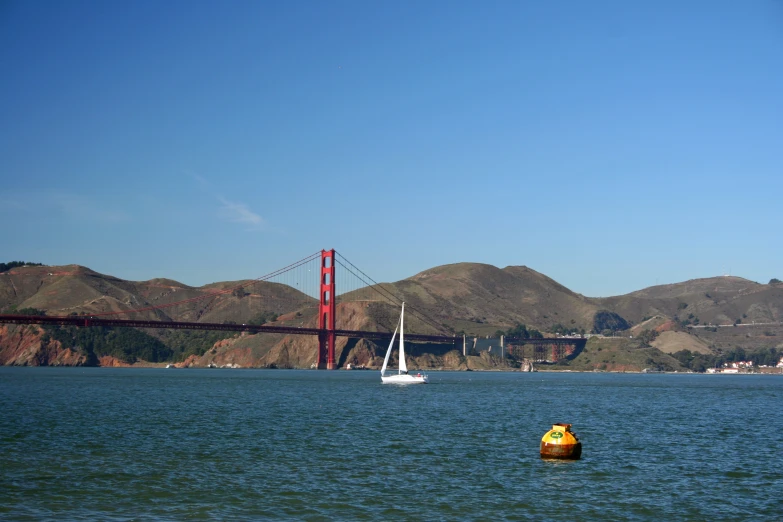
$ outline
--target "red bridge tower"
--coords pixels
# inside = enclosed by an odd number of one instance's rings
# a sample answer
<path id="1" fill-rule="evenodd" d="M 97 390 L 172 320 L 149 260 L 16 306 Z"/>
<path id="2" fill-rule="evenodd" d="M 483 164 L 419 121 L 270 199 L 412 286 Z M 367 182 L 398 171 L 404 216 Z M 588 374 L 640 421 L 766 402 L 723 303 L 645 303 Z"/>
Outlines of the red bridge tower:
<path id="1" fill-rule="evenodd" d="M 325 368 L 330 370 L 335 369 L 335 319 L 336 313 L 335 276 L 335 249 L 327 251 L 322 249 L 321 256 L 320 299 L 318 328 L 327 332 L 320 332 L 318 336 L 319 342 L 317 369 Z"/>

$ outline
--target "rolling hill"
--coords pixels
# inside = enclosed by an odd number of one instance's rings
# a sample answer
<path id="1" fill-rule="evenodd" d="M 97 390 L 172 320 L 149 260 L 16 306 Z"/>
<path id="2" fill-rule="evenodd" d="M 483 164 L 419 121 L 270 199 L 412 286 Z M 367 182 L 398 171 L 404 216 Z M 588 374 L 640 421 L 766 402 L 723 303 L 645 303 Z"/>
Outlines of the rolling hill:
<path id="1" fill-rule="evenodd" d="M 778 347 L 783 339 L 780 323 L 783 318 L 783 284 L 760 284 L 737 277 L 715 277 L 652 287 L 620 296 L 593 299 L 574 292 L 541 273 L 524 266 L 497 267 L 476 263 L 459 263 L 435 267 L 398 282 L 378 285 L 385 291 L 406 302 L 411 309 L 410 330 L 422 334 L 447 333 L 486 337 L 521 324 L 546 332 L 569 330 L 592 332 L 597 312 L 613 312 L 634 326 L 624 334 L 637 337 L 644 329 L 670 333 L 658 337 L 651 346 L 633 341 L 624 350 L 644 348 L 672 354 L 684 348 L 699 353 L 715 353 L 739 347 L 749 350 Z M 316 327 L 316 301 L 285 284 L 251 281 L 228 281 L 194 288 L 166 278 L 133 283 L 77 265 L 16 267 L 0 274 L 0 309 L 5 313 L 31 308 L 45 311 L 49 315 L 122 313 L 121 318 L 223 323 L 265 322 L 306 327 Z M 208 335 L 149 328 L 143 334 L 162 344 L 155 353 L 172 353 L 168 359 L 191 365 L 228 365 L 278 367 L 310 367 L 315 361 L 317 340 L 302 336 L 260 335 Z M 3 324 L 0 328 L 0 364 L 87 364 L 89 357 L 84 347 L 75 346 L 60 334 Z M 365 290 L 338 296 L 337 329 L 392 331 L 398 312 L 376 292 Z M 494 361 L 466 358 L 437 346 L 428 346 L 413 354 L 415 364 L 427 368 L 492 368 Z M 336 354 L 340 365 L 379 366 L 385 348 L 368 341 L 339 338 Z M 764 323 L 764 334 L 738 337 L 736 331 L 709 326 Z M 573 367 L 591 367 L 578 357 Z M 117 347 L 98 350 L 117 354 Z"/>

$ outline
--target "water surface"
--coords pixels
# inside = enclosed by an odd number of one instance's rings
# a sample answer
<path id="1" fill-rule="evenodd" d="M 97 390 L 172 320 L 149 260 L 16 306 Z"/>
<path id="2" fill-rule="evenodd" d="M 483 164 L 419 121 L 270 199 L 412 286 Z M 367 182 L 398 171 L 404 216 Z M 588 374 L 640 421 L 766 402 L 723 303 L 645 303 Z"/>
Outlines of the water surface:
<path id="1" fill-rule="evenodd" d="M 596 519 L 611 520 L 725 520 L 778 519 L 782 502 L 783 376 L 555 373 L 433 372 L 429 386 L 381 386 L 378 371 L 334 371 L 53 368 L 0 368 L 0 518 L 19 520 L 257 520 L 262 519 L 341 520 L 488 520 Z M 538 455 L 540 438 L 555 422 L 570 422 L 583 443 L 583 459 L 573 462 L 542 461 Z"/>

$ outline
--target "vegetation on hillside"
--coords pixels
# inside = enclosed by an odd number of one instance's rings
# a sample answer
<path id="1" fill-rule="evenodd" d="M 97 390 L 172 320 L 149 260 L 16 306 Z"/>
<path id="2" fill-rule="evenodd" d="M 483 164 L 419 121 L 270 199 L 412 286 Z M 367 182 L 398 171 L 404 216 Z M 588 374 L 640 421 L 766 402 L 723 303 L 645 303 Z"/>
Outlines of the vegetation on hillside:
<path id="1" fill-rule="evenodd" d="M 26 266 L 45 266 L 41 263 L 37 263 L 18 261 L 13 261 L 6 263 L 0 263 L 0 273 L 5 272 L 14 268 Z"/>
<path id="2" fill-rule="evenodd" d="M 772 278 L 769 282 L 769 284 L 778 284 L 782 282 L 781 280 L 776 278 Z"/>
<path id="3" fill-rule="evenodd" d="M 641 346 L 645 347 L 649 347 L 654 340 L 659 336 L 659 332 L 655 330 L 645 329 L 636 337 L 639 341 Z"/>
<path id="4" fill-rule="evenodd" d="M 103 356 L 111 356 L 130 364 L 140 361 L 156 363 L 181 361 L 192 355 L 202 356 L 219 341 L 234 336 L 236 332 L 214 331 L 164 330 L 159 339 L 141 330 L 129 328 L 56 326 L 43 326 L 45 333 L 41 342 L 44 347 L 52 340 L 61 342 L 62 346 L 84 354 L 87 358 L 87 365 L 97 365 L 98 359 Z"/>
<path id="5" fill-rule="evenodd" d="M 165 330 L 160 336 L 163 341 L 141 330 L 130 328 L 88 327 L 45 325 L 41 345 L 45 347 L 52 341 L 59 341 L 63 348 L 69 348 L 86 356 L 86 366 L 96 366 L 100 357 L 111 356 L 130 364 L 140 361 L 156 362 L 181 361 L 191 355 L 201 356 L 217 342 L 236 335 L 232 332 L 215 331 Z M 12 306 L 3 313 L 44 316 L 47 312 L 34 308 L 25 308 L 17 310 Z"/>
<path id="6" fill-rule="evenodd" d="M 700 319 L 692 313 L 689 313 L 686 318 L 681 318 L 679 315 L 675 314 L 674 321 L 678 322 L 682 327 L 686 327 L 691 324 L 696 325 L 700 324 Z"/>
<path id="7" fill-rule="evenodd" d="M 617 313 L 606 310 L 599 310 L 594 317 L 594 325 L 593 332 L 597 334 L 617 332 L 630 328 L 630 324 L 622 317 Z"/>
<path id="8" fill-rule="evenodd" d="M 181 361 L 192 355 L 201 356 L 214 346 L 216 342 L 235 336 L 237 332 L 218 331 L 210 330 L 206 331 L 200 330 L 161 330 L 159 333 L 160 337 L 167 347 L 172 351 L 171 360 L 176 361 Z"/>
<path id="9" fill-rule="evenodd" d="M 750 352 L 746 352 L 743 348 L 736 348 L 725 353 L 719 354 L 702 354 L 685 350 L 675 352 L 672 356 L 678 360 L 682 365 L 696 372 L 704 372 L 708 368 L 717 368 L 729 363 L 745 361 L 746 362 L 750 361 L 756 366 L 775 366 L 783 355 L 783 350 L 779 350 L 775 348 L 761 349 Z"/>
<path id="10" fill-rule="evenodd" d="M 539 339 L 543 338 L 543 334 L 539 331 L 531 328 L 529 329 L 523 324 L 517 323 L 514 327 L 510 328 L 506 331 L 498 330 L 496 333 L 497 338 L 501 336 L 524 339 Z"/>
<path id="11" fill-rule="evenodd" d="M 278 314 L 274 312 L 270 311 L 264 311 L 249 320 L 246 324 L 259 325 L 263 325 L 269 322 L 274 322 L 278 319 Z"/>
<path id="12" fill-rule="evenodd" d="M 584 328 L 578 328 L 575 326 L 567 327 L 557 322 L 546 330 L 552 333 L 562 335 L 580 335 L 584 336 L 586 332 Z"/>
<path id="13" fill-rule="evenodd" d="M 30 307 L 16 310 L 16 306 L 12 306 L 6 310 L 2 312 L 5 314 L 23 315 L 40 316 L 46 316 L 46 311 Z"/>
<path id="14" fill-rule="evenodd" d="M 41 340 L 41 345 L 46 346 L 52 341 L 59 341 L 64 348 L 68 348 L 83 354 L 87 357 L 87 365 L 93 366 L 98 364 L 98 358 L 105 356 L 111 356 L 127 363 L 133 363 L 139 360 L 151 362 L 163 362 L 171 359 L 174 352 L 159 340 L 139 330 L 130 328 L 90 327 L 62 326 L 52 326 L 48 325 L 43 327 L 45 332 Z"/>
<path id="15" fill-rule="evenodd" d="M 644 344 L 638 338 L 632 339 L 627 337 L 613 338 L 604 338 L 592 337 L 584 348 L 573 361 L 564 361 L 562 364 L 570 369 L 580 371 L 640 371 L 647 368 L 663 371 L 684 370 L 677 360 L 655 348 Z"/>

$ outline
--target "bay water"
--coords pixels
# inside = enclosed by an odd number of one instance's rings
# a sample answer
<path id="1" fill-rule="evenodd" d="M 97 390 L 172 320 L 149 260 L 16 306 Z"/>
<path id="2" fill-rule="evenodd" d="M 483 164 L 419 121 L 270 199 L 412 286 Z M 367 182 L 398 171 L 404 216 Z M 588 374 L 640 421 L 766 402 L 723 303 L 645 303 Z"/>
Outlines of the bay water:
<path id="1" fill-rule="evenodd" d="M 64 368 L 0 368 L 0 518 L 10 520 L 539 520 L 776 520 L 783 516 L 783 375 L 622 374 L 598 373 L 431 372 L 429 386 L 382 385 L 377 371 L 236 370 Z M 579 461 L 550 461 L 539 458 L 540 437 L 557 422 L 571 423 L 584 446 Z"/>

